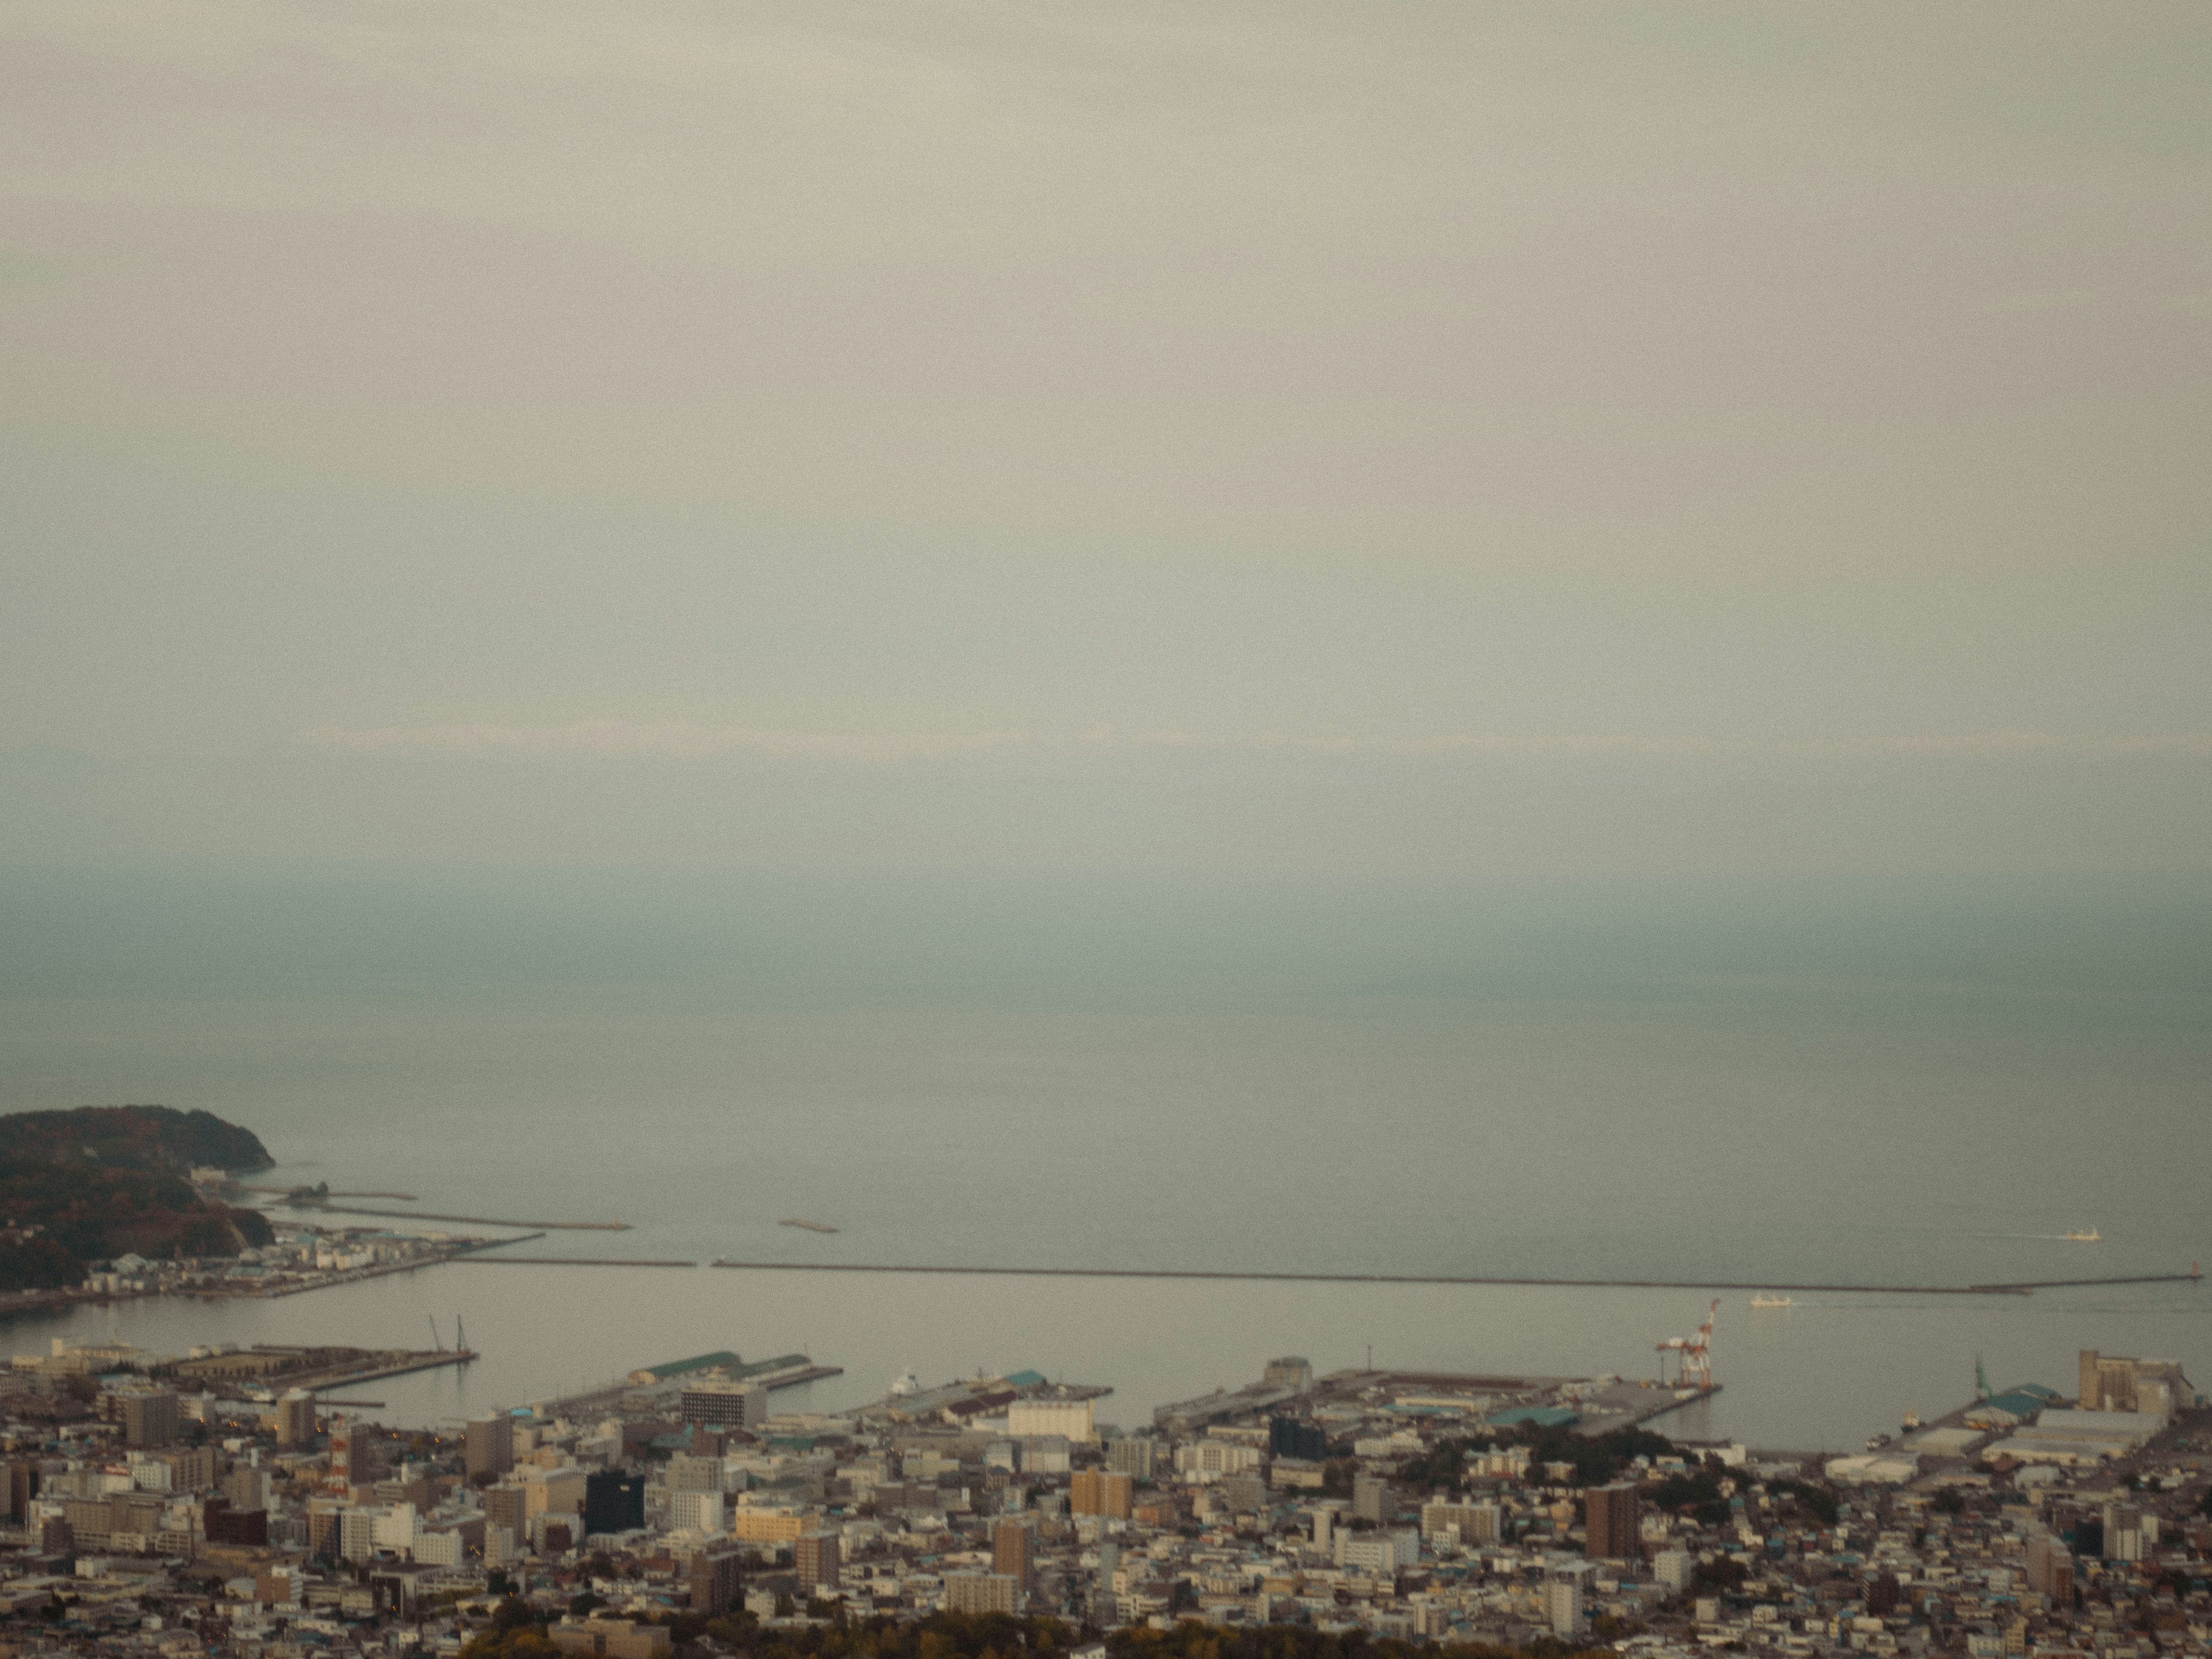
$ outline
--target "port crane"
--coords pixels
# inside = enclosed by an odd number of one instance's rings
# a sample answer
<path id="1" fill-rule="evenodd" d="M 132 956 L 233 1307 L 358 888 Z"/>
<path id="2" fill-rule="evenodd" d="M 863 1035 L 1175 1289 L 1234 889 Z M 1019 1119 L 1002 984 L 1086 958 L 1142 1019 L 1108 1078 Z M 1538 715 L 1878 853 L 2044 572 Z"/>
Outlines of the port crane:
<path id="1" fill-rule="evenodd" d="M 1680 1358 L 1675 1385 L 1709 1393 L 1713 1387 L 1710 1347 L 1719 1304 L 1717 1297 L 1711 1302 L 1706 1317 L 1692 1337 L 1666 1339 L 1656 1345 L 1656 1351 L 1663 1355 L 1671 1352 Z"/>

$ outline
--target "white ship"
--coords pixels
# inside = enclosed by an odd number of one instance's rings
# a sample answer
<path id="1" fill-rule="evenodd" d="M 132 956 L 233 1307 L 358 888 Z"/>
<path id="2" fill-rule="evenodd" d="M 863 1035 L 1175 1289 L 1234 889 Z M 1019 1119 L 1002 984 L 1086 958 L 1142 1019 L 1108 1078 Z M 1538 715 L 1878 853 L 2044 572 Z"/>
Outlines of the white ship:
<path id="1" fill-rule="evenodd" d="M 1786 1295 L 1758 1294 L 1752 1297 L 1749 1303 L 1750 1307 L 1755 1310 L 1784 1309 L 1794 1305 L 1792 1298 Z"/>
<path id="2" fill-rule="evenodd" d="M 2101 1243 L 2100 1232 L 2094 1227 L 2087 1230 L 2070 1230 L 2064 1237 L 2068 1242 L 2084 1243 Z"/>

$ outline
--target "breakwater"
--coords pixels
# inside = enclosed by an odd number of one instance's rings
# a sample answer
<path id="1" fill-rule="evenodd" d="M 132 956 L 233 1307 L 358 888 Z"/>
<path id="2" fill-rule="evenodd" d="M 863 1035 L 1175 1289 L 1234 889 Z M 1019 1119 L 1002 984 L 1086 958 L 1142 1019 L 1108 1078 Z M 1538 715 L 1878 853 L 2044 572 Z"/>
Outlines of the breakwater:
<path id="1" fill-rule="evenodd" d="M 1083 1268 L 715 1261 L 711 1267 L 764 1271 L 1161 1279 L 1613 1289 L 1651 1289 L 1798 1293 L 1857 1293 L 1922 1296 L 2026 1296 L 2039 1289 L 2137 1284 L 2197 1282 L 2198 1273 L 1960 1285 L 1651 1279 L 1202 1270 Z"/>
<path id="2" fill-rule="evenodd" d="M 652 1259 L 587 1258 L 471 1255 L 450 1258 L 454 1264 L 481 1265 L 570 1265 L 653 1267 L 695 1268 L 700 1264 L 692 1260 Z"/>
<path id="3" fill-rule="evenodd" d="M 319 1202 L 291 1205 L 292 1209 L 312 1214 L 328 1213 L 399 1219 L 544 1230 L 580 1231 L 630 1231 L 632 1224 L 623 1222 L 573 1222 L 539 1220 L 522 1220 L 408 1211 L 402 1212 Z"/>

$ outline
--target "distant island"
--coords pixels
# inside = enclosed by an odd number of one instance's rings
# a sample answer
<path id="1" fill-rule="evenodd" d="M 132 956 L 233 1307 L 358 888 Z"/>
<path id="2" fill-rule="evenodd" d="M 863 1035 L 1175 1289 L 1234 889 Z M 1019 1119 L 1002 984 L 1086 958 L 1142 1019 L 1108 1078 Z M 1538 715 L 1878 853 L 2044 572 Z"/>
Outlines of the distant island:
<path id="1" fill-rule="evenodd" d="M 0 1117 L 0 1290 L 42 1289 L 75 1284 L 85 1276 L 88 1263 L 133 1254 L 147 1257 L 229 1255 L 272 1239 L 269 1224 L 258 1212 L 204 1200 L 186 1178 L 195 1167 L 258 1171 L 274 1164 L 257 1135 L 204 1110 L 181 1111 L 159 1105 L 126 1105 L 11 1114 Z"/>

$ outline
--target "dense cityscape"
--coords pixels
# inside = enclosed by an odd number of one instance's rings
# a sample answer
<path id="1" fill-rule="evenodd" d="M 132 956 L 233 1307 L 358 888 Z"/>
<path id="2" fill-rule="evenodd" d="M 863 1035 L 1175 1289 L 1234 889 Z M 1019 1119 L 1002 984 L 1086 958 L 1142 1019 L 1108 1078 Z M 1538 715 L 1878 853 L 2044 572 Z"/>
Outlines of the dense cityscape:
<path id="1" fill-rule="evenodd" d="M 1711 1387 L 1710 1354 L 1692 1350 L 1674 1381 L 1315 1371 L 1287 1356 L 1248 1387 L 1164 1407 L 1137 1427 L 1110 1423 L 1111 1386 L 1021 1371 L 929 1384 L 906 1375 L 875 1403 L 836 1413 L 777 1410 L 775 1390 L 834 1370 L 799 1354 L 749 1362 L 726 1350 L 646 1365 L 587 1395 L 520 1404 L 446 1433 L 381 1428 L 315 1391 L 452 1355 L 215 1346 L 173 1355 L 56 1342 L 3 1371 L 6 1474 L 0 1651 L 33 1655 L 439 1656 L 518 1659 L 537 1653 L 633 1659 L 759 1653 L 1047 1651 L 1348 1651 L 1364 1643 L 1675 1656 L 1713 1648 L 1769 1654 L 2114 1655 L 2208 1650 L 2212 1414 L 2174 1363 L 2081 1352 L 2063 1390 L 2033 1382 L 1996 1392 L 1844 1457 L 1668 1440 L 1667 1414 Z"/>

